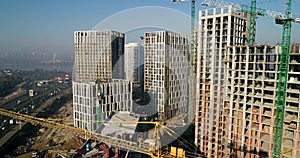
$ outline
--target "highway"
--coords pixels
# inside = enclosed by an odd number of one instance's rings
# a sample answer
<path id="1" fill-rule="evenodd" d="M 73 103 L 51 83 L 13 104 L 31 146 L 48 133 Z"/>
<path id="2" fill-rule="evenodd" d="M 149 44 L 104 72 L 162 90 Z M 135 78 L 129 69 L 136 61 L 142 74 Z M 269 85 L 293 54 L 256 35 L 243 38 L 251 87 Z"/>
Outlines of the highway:
<path id="1" fill-rule="evenodd" d="M 43 111 L 47 106 L 51 105 L 56 98 L 59 98 L 64 94 L 71 90 L 71 88 L 68 88 L 66 89 L 59 95 L 53 98 L 49 99 L 40 106 L 37 108 L 35 112 L 30 115 L 35 116 L 38 114 L 38 113 Z M 0 139 L 0 148 L 13 136 L 20 130 L 20 126 L 15 126 L 15 127 Z M 26 123 L 26 122 L 21 125 L 22 128 Z"/>
<path id="2" fill-rule="evenodd" d="M 25 107 L 31 104 L 35 105 L 39 105 L 39 104 L 56 95 L 61 94 L 62 90 L 69 87 L 71 85 L 67 84 L 59 84 L 57 85 L 52 85 L 48 87 L 40 88 L 34 90 L 35 94 L 34 96 L 30 98 L 28 95 L 29 94 L 24 94 L 17 97 L 7 102 L 0 105 L 0 107 L 5 109 L 12 110 L 16 111 L 17 109 L 20 110 Z"/>
<path id="3" fill-rule="evenodd" d="M 20 100 L 20 104 L 21 103 L 29 99 L 29 98 L 28 94 L 24 94 L 22 95 L 21 95 L 7 102 L 2 104 L 0 107 L 6 109 L 8 109 L 13 107 L 18 103 L 16 102 Z"/>

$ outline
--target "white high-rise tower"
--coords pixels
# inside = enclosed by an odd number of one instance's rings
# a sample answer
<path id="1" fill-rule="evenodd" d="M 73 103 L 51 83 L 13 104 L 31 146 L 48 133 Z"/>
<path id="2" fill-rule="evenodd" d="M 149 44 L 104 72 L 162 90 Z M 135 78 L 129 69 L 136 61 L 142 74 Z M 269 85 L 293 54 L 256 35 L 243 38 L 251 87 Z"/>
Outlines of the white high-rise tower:
<path id="1" fill-rule="evenodd" d="M 106 119 L 113 111 L 127 111 L 131 112 L 132 108 L 131 96 L 132 87 L 131 82 L 123 80 L 124 78 L 124 42 L 125 34 L 114 31 L 108 30 L 109 31 L 93 30 L 88 31 L 78 31 L 74 32 L 75 54 L 75 65 L 73 83 L 73 109 L 74 125 L 77 127 L 92 131 L 95 131 L 100 125 L 102 120 Z"/>
<path id="2" fill-rule="evenodd" d="M 166 119 L 182 114 L 187 114 L 188 110 L 188 101 L 189 93 L 188 89 L 189 69 L 190 68 L 188 56 L 189 56 L 189 47 L 188 38 L 180 34 L 168 31 L 160 31 L 158 32 L 150 32 L 144 34 L 144 52 L 145 56 L 144 63 L 144 90 L 150 93 L 153 98 L 150 99 L 155 101 L 153 109 L 152 107 L 147 110 L 151 110 L 152 114 L 158 113 L 160 119 Z"/>
<path id="3" fill-rule="evenodd" d="M 138 43 L 127 43 L 129 44 L 125 44 L 124 64 L 125 74 L 125 79 L 134 82 L 132 83 L 136 83 L 141 84 L 142 82 L 143 71 L 144 53 L 143 47 Z"/>

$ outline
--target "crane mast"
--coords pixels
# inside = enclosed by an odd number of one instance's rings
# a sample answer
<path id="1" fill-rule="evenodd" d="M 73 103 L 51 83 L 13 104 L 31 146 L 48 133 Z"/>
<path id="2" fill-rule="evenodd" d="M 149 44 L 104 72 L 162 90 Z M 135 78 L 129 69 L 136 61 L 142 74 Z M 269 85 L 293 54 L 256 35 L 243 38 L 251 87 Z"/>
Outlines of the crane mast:
<path id="1" fill-rule="evenodd" d="M 195 30 L 195 0 L 191 0 L 191 49 L 190 47 L 191 55 L 191 61 L 190 59 L 192 71 L 190 72 L 194 72 L 194 52 L 195 54 L 194 50 L 195 44 L 194 46 L 195 42 L 194 36 Z"/>
<path id="2" fill-rule="evenodd" d="M 191 38 L 190 59 L 191 65 L 190 72 L 190 76 L 189 93 L 189 105 L 190 105 L 188 109 L 188 121 L 191 122 L 193 121 L 194 112 L 193 107 L 193 103 L 194 105 L 193 99 L 195 95 L 194 94 L 195 90 L 194 92 L 195 79 L 194 81 L 195 63 L 195 58 L 194 60 L 195 54 L 195 36 L 194 38 L 195 30 L 195 0 L 191 0 Z"/>
<path id="3" fill-rule="evenodd" d="M 255 32 L 256 18 L 256 0 L 251 0 L 250 13 L 250 24 L 248 30 L 249 30 L 248 41 L 248 45 L 252 46 L 255 40 L 254 37 Z"/>
<path id="4" fill-rule="evenodd" d="M 286 93 L 287 78 L 288 70 L 289 59 L 290 47 L 291 25 L 292 18 L 291 17 L 291 0 L 288 0 L 287 6 L 286 15 L 287 18 L 282 20 L 277 18 L 276 22 L 283 25 L 282 40 L 280 58 L 280 63 L 277 89 L 276 108 L 276 114 L 274 131 L 275 131 L 274 135 L 273 156 L 275 158 L 279 158 L 281 154 L 282 137 L 284 120 L 285 107 Z"/>
<path id="5" fill-rule="evenodd" d="M 193 73 L 194 71 L 194 64 L 195 66 L 194 58 L 195 48 L 194 50 L 195 46 L 195 37 L 194 39 L 195 35 L 194 36 L 195 32 L 195 1 L 197 0 L 172 0 L 172 2 L 186 2 L 190 1 L 191 3 L 191 32 L 190 37 L 191 35 L 190 48 L 190 57 L 191 69 Z"/>

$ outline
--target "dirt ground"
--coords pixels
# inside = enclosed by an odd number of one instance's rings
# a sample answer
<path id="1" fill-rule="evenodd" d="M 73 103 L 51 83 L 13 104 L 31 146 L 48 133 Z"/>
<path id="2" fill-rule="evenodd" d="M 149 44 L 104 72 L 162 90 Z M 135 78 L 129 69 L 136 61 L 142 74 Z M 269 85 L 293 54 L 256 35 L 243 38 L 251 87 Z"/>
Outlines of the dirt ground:
<path id="1" fill-rule="evenodd" d="M 64 157 L 64 156 L 69 157 L 68 155 L 71 155 L 77 149 L 81 147 L 81 145 L 85 142 L 80 138 L 76 137 L 70 134 L 43 127 L 39 130 L 39 134 L 37 137 L 30 139 L 28 143 L 30 143 L 32 147 L 33 150 L 39 153 L 45 153 L 44 157 L 47 158 L 55 157 L 59 156 Z M 73 115 L 72 102 L 70 101 L 60 108 L 58 114 L 53 115 L 50 119 L 52 119 L 61 123 L 69 125 L 73 125 L 72 118 L 73 120 Z M 22 155 L 20 155 L 16 158 L 25 158 L 32 157 L 32 152 L 27 153 Z"/>

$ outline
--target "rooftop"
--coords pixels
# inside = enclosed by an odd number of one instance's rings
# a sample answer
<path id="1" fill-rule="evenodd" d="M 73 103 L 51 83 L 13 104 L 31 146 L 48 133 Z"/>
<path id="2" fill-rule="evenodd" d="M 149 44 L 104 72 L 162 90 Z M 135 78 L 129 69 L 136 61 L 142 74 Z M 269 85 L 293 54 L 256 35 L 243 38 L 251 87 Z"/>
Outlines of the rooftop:
<path id="1" fill-rule="evenodd" d="M 137 125 L 137 123 L 139 119 L 139 115 L 133 114 L 131 114 L 128 112 L 119 111 L 118 113 L 114 113 L 108 121 L 108 122 L 103 123 L 97 131 L 99 133 L 110 136 L 115 137 L 122 137 L 124 133 L 125 134 L 128 134 L 133 135 L 135 132 Z"/>

